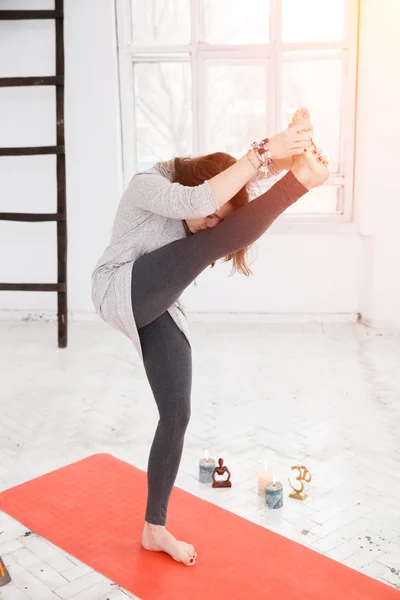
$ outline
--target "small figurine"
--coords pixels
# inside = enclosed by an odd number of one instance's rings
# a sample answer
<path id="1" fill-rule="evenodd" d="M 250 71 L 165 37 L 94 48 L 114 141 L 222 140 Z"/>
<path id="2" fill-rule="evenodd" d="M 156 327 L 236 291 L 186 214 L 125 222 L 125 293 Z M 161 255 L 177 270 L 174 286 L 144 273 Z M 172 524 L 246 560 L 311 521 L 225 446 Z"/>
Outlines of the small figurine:
<path id="1" fill-rule="evenodd" d="M 213 483 L 212 486 L 214 488 L 225 488 L 232 487 L 232 484 L 230 480 L 231 474 L 228 468 L 223 465 L 223 459 L 219 458 L 218 462 L 219 466 L 215 468 L 212 474 Z M 215 475 L 223 476 L 226 472 L 228 475 L 228 479 L 219 481 L 215 479 Z"/>
<path id="2" fill-rule="evenodd" d="M 307 494 L 304 491 L 304 481 L 310 483 L 312 479 L 312 475 L 304 465 L 292 466 L 291 469 L 294 470 L 298 470 L 299 474 L 295 481 L 299 481 L 301 486 L 299 489 L 295 487 L 291 484 L 290 479 L 288 479 L 290 486 L 294 491 L 288 496 L 298 500 L 303 501 L 307 498 Z"/>

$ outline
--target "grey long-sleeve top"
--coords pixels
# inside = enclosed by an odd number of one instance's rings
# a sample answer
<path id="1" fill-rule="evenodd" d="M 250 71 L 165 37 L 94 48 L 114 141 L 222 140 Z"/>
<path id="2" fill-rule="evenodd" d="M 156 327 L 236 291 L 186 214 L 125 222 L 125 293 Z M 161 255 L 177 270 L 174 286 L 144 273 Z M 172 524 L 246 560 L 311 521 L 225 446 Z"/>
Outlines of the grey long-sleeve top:
<path id="1" fill-rule="evenodd" d="M 102 319 L 129 337 L 142 359 L 141 347 L 131 305 L 131 284 L 133 263 L 140 257 L 187 235 L 183 220 L 190 218 L 202 218 L 215 212 L 220 207 L 207 180 L 201 185 L 191 187 L 172 182 L 173 172 L 173 161 L 157 163 L 152 169 L 133 177 L 120 202 L 114 222 L 111 240 L 98 262 L 92 275 L 92 300 L 96 310 Z M 167 310 L 189 340 L 189 331 L 186 314 L 179 300 Z"/>

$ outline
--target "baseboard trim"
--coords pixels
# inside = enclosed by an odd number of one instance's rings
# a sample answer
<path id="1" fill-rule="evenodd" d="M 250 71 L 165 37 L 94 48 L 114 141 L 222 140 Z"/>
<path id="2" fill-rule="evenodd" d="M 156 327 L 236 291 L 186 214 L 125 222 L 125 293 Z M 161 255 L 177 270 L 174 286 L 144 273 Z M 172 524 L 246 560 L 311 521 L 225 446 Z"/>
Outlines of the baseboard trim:
<path id="1" fill-rule="evenodd" d="M 222 312 L 218 313 L 194 312 L 187 311 L 189 321 L 193 323 L 290 323 L 353 324 L 358 323 L 368 328 L 374 329 L 396 331 L 400 330 L 400 323 L 389 321 L 364 318 L 358 313 L 241 313 Z M 57 313 L 50 311 L 0 310 L 0 322 L 57 322 Z M 92 323 L 102 323 L 100 317 L 94 312 L 77 311 L 69 313 L 69 319 L 71 323 L 77 322 Z"/>
<path id="2" fill-rule="evenodd" d="M 297 314 L 293 313 L 232 313 L 228 312 L 208 313 L 192 312 L 188 311 L 188 317 L 191 322 L 224 322 L 263 323 L 307 323 L 311 322 L 318 323 L 354 323 L 359 321 L 359 315 L 355 313 L 324 314 L 312 313 Z M 0 321 L 39 322 L 49 322 L 56 321 L 57 317 L 57 313 L 50 311 L 38 311 L 0 310 Z M 69 313 L 69 320 L 72 322 L 102 322 L 100 318 L 96 313 L 90 312 L 78 311 Z"/>
<path id="3" fill-rule="evenodd" d="M 13 310 L 0 310 L 0 321 L 34 322 L 53 322 L 57 321 L 57 313 L 53 311 L 35 311 Z M 85 312 L 74 312 L 68 313 L 68 319 L 72 322 L 102 322 L 99 316 L 93 312 Z"/>

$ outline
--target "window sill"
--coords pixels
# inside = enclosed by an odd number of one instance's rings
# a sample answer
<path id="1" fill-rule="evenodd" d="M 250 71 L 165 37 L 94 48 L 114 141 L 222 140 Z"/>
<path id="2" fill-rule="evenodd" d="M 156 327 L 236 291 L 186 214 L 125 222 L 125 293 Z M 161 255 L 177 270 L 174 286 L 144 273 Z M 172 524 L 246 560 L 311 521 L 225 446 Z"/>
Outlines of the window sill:
<path id="1" fill-rule="evenodd" d="M 300 235 L 308 234 L 317 235 L 323 234 L 338 235 L 355 235 L 359 234 L 358 228 L 355 222 L 349 221 L 342 215 L 285 215 L 276 221 L 269 230 L 270 234 L 275 234 L 279 235 L 283 234 Z"/>

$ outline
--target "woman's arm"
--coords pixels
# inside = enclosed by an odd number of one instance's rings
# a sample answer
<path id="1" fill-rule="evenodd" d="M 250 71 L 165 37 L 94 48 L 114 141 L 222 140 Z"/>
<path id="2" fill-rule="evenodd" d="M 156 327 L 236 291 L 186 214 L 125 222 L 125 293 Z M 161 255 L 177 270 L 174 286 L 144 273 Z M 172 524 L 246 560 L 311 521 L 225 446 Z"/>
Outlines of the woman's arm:
<path id="1" fill-rule="evenodd" d="M 179 219 L 202 218 L 214 213 L 222 206 L 234 197 L 254 176 L 258 171 L 259 160 L 253 149 L 249 155 L 245 155 L 230 167 L 202 184 L 195 186 L 187 186 L 171 181 L 159 171 L 155 169 L 134 176 L 125 194 L 135 206 L 165 217 Z M 311 145 L 311 134 L 307 131 L 310 126 L 308 119 L 303 121 L 273 137 L 268 144 L 272 159 L 277 159 L 301 153 Z"/>
<path id="2" fill-rule="evenodd" d="M 149 171 L 137 174 L 132 179 L 124 195 L 134 206 L 165 217 L 182 220 L 205 217 L 217 211 L 219 206 L 208 181 L 196 186 L 185 186 L 176 182 L 172 182 L 155 167 Z"/>

